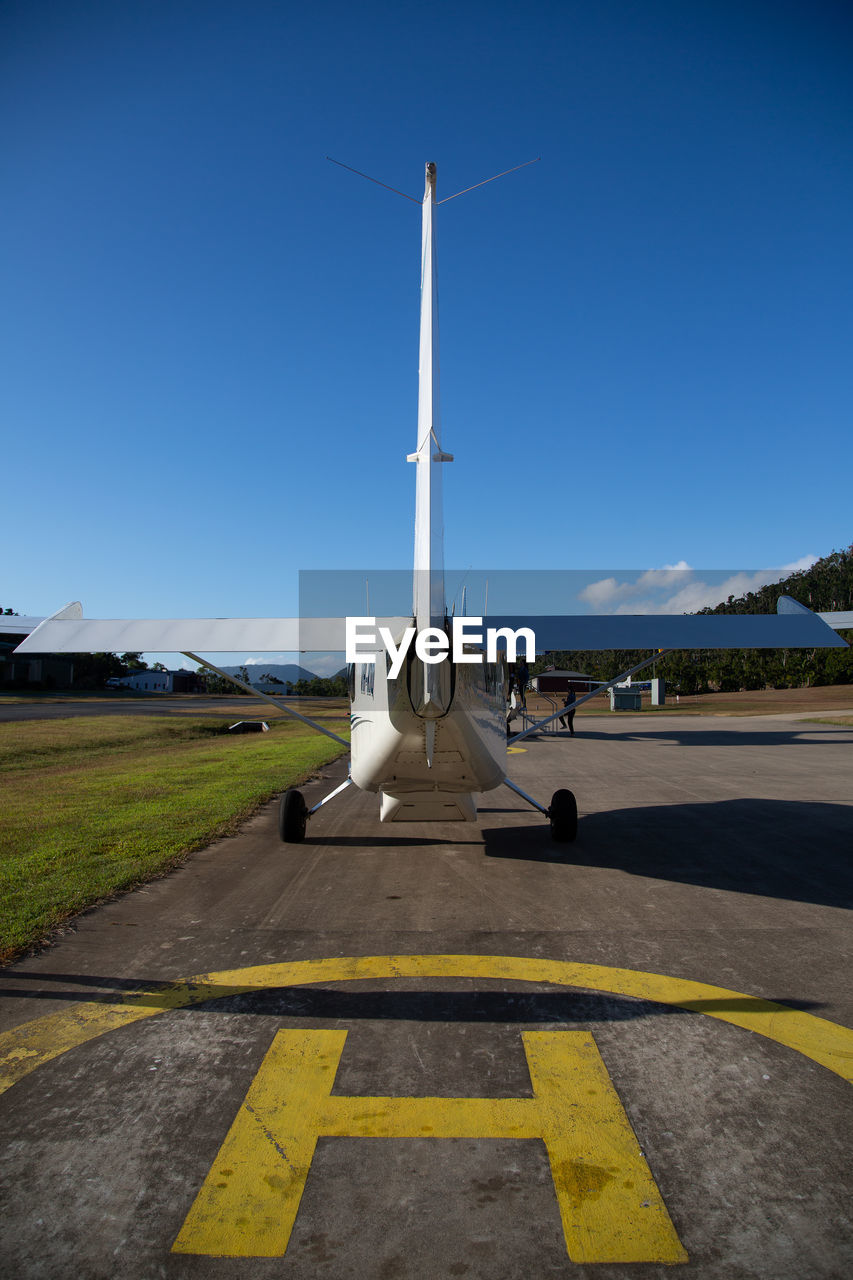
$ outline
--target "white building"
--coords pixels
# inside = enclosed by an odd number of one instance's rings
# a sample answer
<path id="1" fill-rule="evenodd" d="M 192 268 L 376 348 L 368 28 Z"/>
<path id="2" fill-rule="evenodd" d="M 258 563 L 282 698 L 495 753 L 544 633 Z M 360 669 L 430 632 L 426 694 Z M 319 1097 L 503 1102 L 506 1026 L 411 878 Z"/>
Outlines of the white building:
<path id="1" fill-rule="evenodd" d="M 125 688 L 143 692 L 172 693 L 174 688 L 174 673 L 169 671 L 149 670 L 142 670 L 126 676 L 110 678 L 107 682 L 107 688 Z"/>

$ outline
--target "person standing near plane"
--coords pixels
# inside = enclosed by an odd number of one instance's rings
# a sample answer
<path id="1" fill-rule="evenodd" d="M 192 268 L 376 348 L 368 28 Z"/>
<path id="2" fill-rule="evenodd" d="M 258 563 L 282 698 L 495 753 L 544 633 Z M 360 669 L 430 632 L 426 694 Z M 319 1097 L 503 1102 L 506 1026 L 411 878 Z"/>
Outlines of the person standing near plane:
<path id="1" fill-rule="evenodd" d="M 526 686 L 529 676 L 529 669 L 525 659 L 521 658 L 516 665 L 516 676 L 520 705 L 526 708 Z"/>
<path id="2" fill-rule="evenodd" d="M 564 728 L 568 727 L 571 736 L 574 736 L 574 729 L 573 725 L 575 712 L 574 707 L 576 700 L 576 695 L 571 685 L 567 692 L 564 704 L 564 710 L 565 714 L 560 717 L 560 722 Z"/>

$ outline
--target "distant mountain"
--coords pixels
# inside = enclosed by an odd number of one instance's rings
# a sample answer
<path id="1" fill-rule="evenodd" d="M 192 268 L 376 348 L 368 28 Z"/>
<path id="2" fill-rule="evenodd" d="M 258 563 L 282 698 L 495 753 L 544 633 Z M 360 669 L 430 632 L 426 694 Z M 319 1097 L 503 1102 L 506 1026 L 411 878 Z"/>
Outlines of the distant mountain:
<path id="1" fill-rule="evenodd" d="M 314 673 L 296 664 L 255 663 L 247 665 L 251 684 L 259 683 L 261 675 L 271 675 L 276 677 L 284 683 L 288 682 L 295 683 L 300 680 L 312 680 L 318 677 Z M 225 666 L 220 669 L 230 675 L 237 675 L 240 670 L 240 666 Z"/>

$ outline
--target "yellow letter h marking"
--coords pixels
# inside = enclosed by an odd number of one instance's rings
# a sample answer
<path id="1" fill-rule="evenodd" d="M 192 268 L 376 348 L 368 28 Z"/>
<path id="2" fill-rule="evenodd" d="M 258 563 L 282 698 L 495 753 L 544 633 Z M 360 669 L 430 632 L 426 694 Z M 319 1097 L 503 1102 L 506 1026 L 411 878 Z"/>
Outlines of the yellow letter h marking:
<path id="1" fill-rule="evenodd" d="M 591 1034 L 582 1031 L 522 1032 L 532 1086 L 532 1098 L 341 1097 L 331 1093 L 347 1032 L 327 1030 L 278 1032 L 172 1248 L 176 1252 L 222 1256 L 280 1256 L 285 1253 L 318 1140 L 320 1136 L 345 1137 L 540 1139 L 547 1149 L 569 1257 L 576 1262 L 685 1262 L 687 1258 Z"/>

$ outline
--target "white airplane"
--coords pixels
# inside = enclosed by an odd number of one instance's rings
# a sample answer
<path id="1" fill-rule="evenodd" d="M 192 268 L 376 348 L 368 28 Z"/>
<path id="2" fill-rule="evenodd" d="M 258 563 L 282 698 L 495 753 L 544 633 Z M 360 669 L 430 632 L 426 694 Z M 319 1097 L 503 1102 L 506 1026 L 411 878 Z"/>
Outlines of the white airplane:
<path id="1" fill-rule="evenodd" d="M 436 165 L 428 162 L 422 208 L 420 347 L 417 447 L 408 457 L 416 466 L 413 596 L 410 616 L 355 620 L 376 639 L 361 647 L 359 659 L 348 666 L 352 743 L 295 711 L 286 701 L 260 693 L 231 676 L 231 682 L 351 748 L 348 779 L 309 810 L 299 790 L 288 790 L 280 800 L 280 835 L 288 843 L 304 840 L 308 818 L 350 786 L 380 795 L 380 822 L 476 821 L 476 795 L 506 785 L 547 818 L 557 841 L 573 841 L 577 828 L 576 798 L 568 788 L 556 790 L 547 806 L 527 794 L 507 776 L 507 749 L 564 713 L 559 711 L 508 737 L 507 664 L 503 651 L 484 655 L 482 635 L 472 641 L 478 619 L 449 619 L 445 595 L 443 549 L 442 467 L 454 459 L 442 447 L 439 413 L 436 212 Z M 778 615 L 621 615 L 488 618 L 490 627 L 512 646 L 513 635 L 526 626 L 535 633 L 536 650 L 648 649 L 650 657 L 577 701 L 575 708 L 676 648 L 821 647 L 845 646 L 832 627 L 845 625 L 843 618 L 826 621 L 791 599 L 781 598 Z M 197 653 L 343 650 L 354 623 L 344 618 L 282 619 L 87 620 L 76 602 L 37 624 L 16 654 L 133 651 L 178 652 L 222 675 L 226 674 Z M 7 632 L 38 619 L 4 619 Z M 442 652 L 460 632 L 454 660 Z"/>

